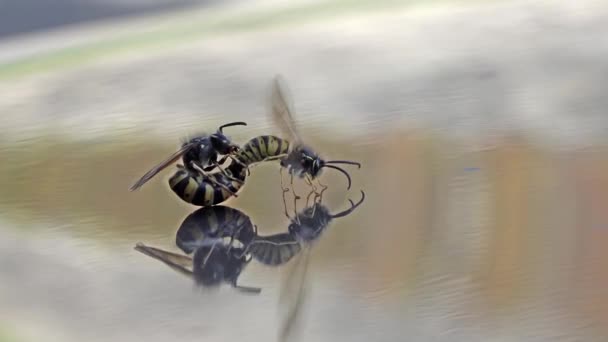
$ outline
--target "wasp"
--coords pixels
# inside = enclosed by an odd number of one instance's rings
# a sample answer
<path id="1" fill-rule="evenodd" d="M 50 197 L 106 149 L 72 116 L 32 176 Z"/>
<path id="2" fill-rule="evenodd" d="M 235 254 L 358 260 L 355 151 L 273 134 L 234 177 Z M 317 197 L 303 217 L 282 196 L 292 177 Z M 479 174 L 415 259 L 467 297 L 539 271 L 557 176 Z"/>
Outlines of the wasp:
<path id="1" fill-rule="evenodd" d="M 188 140 L 182 144 L 181 148 L 166 159 L 151 169 L 129 188 L 130 192 L 138 189 L 161 171 L 181 158 L 183 162 L 182 168 L 192 174 L 199 173 L 203 175 L 218 168 L 225 177 L 231 177 L 220 165 L 224 163 L 227 159 L 239 151 L 240 147 L 232 142 L 223 132 L 223 128 L 240 125 L 246 126 L 246 122 L 233 122 L 222 125 L 218 128 L 217 132 L 209 135 L 200 135 Z M 220 159 L 220 155 L 224 156 Z"/>
<path id="2" fill-rule="evenodd" d="M 247 245 L 255 238 L 257 229 L 252 223 L 248 216 L 235 209 L 222 206 L 200 208 L 188 216 L 182 223 L 176 233 L 176 244 L 186 255 L 171 252 L 137 243 L 134 249 L 164 263 L 174 270 L 194 280 L 195 284 L 204 288 L 216 288 L 226 282 L 239 291 L 250 293 L 261 293 L 260 288 L 237 285 L 237 281 L 241 273 L 253 257 L 246 252 Z"/>
<path id="3" fill-rule="evenodd" d="M 276 158 L 286 154 L 289 144 L 284 140 L 270 135 L 255 137 L 243 145 L 233 156 L 232 162 L 221 172 L 206 174 L 178 165 L 178 170 L 169 180 L 170 187 L 176 195 L 188 203 L 199 206 L 209 206 L 219 204 L 236 195 L 244 184 L 249 172 L 249 167 L 253 164 L 269 158 Z"/>
<path id="4" fill-rule="evenodd" d="M 223 202 L 234 196 L 238 196 L 237 193 L 244 184 L 248 170 L 247 166 L 238 162 L 233 162 L 222 170 L 225 172 L 217 172 L 209 174 L 204 174 L 187 168 L 181 165 L 177 165 L 178 169 L 175 173 L 169 180 L 170 187 L 176 195 L 186 202 L 198 206 L 212 206 Z"/>
<path id="5" fill-rule="evenodd" d="M 357 162 L 345 160 L 324 160 L 311 148 L 303 143 L 293 116 L 294 110 L 289 96 L 287 87 L 282 80 L 281 76 L 277 75 L 273 80 L 271 89 L 270 100 L 270 112 L 272 121 L 276 124 L 291 143 L 286 154 L 280 157 L 268 157 L 267 159 L 280 159 L 280 165 L 288 170 L 293 186 L 293 175 L 297 176 L 301 178 L 305 178 L 308 184 L 315 189 L 312 181 L 318 177 L 321 173 L 322 169 L 327 168 L 334 169 L 342 173 L 346 176 L 348 183 L 348 190 L 351 186 L 351 178 L 347 171 L 334 164 L 347 164 L 354 165 L 360 168 L 361 164 Z M 324 189 L 326 187 L 320 183 L 319 183 Z"/>
<path id="6" fill-rule="evenodd" d="M 344 217 L 350 214 L 363 203 L 366 194 L 361 190 L 361 199 L 356 203 L 349 199 L 351 207 L 338 213 L 332 214 L 328 208 L 322 204 L 322 198 L 325 187 L 320 193 L 316 193 L 312 204 L 301 211 L 295 213 L 294 217 L 289 217 L 290 221 L 287 233 L 277 234 L 264 237 L 256 237 L 249 246 L 247 250 L 256 261 L 268 265 L 283 265 L 299 254 L 299 256 L 290 271 L 286 281 L 281 288 L 280 300 L 282 307 L 286 311 L 280 332 L 280 341 L 286 340 L 287 335 L 291 333 L 293 329 L 302 305 L 306 297 L 306 276 L 312 247 L 329 225 L 333 219 Z"/>

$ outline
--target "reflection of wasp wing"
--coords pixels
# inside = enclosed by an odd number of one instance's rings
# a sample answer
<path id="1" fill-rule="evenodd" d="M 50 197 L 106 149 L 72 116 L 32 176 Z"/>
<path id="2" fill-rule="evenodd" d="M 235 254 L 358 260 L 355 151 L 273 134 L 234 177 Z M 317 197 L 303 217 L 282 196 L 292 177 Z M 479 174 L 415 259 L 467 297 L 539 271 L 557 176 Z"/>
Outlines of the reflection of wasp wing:
<path id="1" fill-rule="evenodd" d="M 306 278 L 311 250 L 311 246 L 305 246 L 292 267 L 289 271 L 287 278 L 281 289 L 279 302 L 282 310 L 282 322 L 279 333 L 279 341 L 286 341 L 294 331 L 304 303 L 307 297 L 307 292 L 308 284 Z"/>
<path id="2" fill-rule="evenodd" d="M 193 276 L 192 266 L 192 260 L 190 257 L 166 251 L 156 248 L 147 246 L 142 243 L 137 243 L 134 249 L 144 254 L 162 262 L 167 265 L 174 270 L 190 278 L 194 277 Z"/>
<path id="3" fill-rule="evenodd" d="M 175 152 L 169 157 L 165 160 L 154 167 L 141 177 L 137 182 L 132 185 L 129 189 L 131 191 L 137 190 L 158 173 L 168 166 L 176 161 L 192 148 L 196 145 L 193 143 L 189 143 L 191 144 L 186 144 L 179 149 L 179 150 Z"/>
<path id="4" fill-rule="evenodd" d="M 248 252 L 259 262 L 266 265 L 275 266 L 286 263 L 294 257 L 302 249 L 300 244 L 290 233 L 282 233 L 269 236 L 257 236 L 254 241 L 249 244 L 248 248 Z"/>
<path id="5" fill-rule="evenodd" d="M 293 115 L 293 106 L 288 102 L 291 102 L 286 86 L 280 84 L 284 83 L 279 75 L 276 75 L 273 81 L 270 100 L 271 113 L 273 122 L 278 126 L 291 142 L 290 149 L 296 145 L 300 145 L 301 141 Z"/>

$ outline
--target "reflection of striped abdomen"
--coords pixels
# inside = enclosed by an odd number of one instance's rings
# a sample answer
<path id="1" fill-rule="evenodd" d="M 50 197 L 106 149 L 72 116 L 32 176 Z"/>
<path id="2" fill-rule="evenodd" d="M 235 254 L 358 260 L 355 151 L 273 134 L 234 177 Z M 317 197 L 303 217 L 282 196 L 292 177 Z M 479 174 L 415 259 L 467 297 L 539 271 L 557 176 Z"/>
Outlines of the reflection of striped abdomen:
<path id="1" fill-rule="evenodd" d="M 169 184 L 174 193 L 188 203 L 199 206 L 209 206 L 221 203 L 234 195 L 225 189 L 228 188 L 235 194 L 242 186 L 246 176 L 246 169 L 237 163 L 233 163 L 224 170 L 234 178 L 242 182 L 238 182 L 230 179 L 220 172 L 215 173 L 204 176 L 198 173 L 188 170 L 184 168 L 180 168 L 169 180 Z M 225 188 L 214 183 L 209 179 L 213 179 L 216 182 L 225 186 Z"/>
<path id="2" fill-rule="evenodd" d="M 179 228 L 176 235 L 176 245 L 187 254 L 191 254 L 195 249 L 205 245 L 206 242 L 219 238 L 231 237 L 245 245 L 254 239 L 255 234 L 255 229 L 249 217 L 240 211 L 236 209 L 219 205 L 220 206 L 211 206 L 198 209 L 186 217 Z"/>
<path id="3" fill-rule="evenodd" d="M 277 266 L 286 263 L 294 257 L 302 248 L 302 247 L 295 237 L 290 233 L 281 233 L 269 236 L 257 236 L 249 245 L 247 251 L 260 263 L 270 266 Z"/>
<path id="4" fill-rule="evenodd" d="M 236 157 L 244 163 L 248 165 L 253 163 L 260 162 L 267 158 L 279 156 L 283 154 L 287 154 L 289 149 L 289 143 L 287 140 L 279 138 L 275 136 L 268 135 L 264 135 L 253 138 L 243 145 Z"/>

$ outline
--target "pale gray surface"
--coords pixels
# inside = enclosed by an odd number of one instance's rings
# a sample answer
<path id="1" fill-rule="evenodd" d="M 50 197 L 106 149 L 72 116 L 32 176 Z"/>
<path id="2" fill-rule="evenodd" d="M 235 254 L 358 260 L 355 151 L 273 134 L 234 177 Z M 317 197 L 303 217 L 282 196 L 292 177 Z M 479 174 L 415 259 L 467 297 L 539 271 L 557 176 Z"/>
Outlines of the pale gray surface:
<path id="1" fill-rule="evenodd" d="M 473 141 L 475 148 L 486 143 L 485 138 L 506 127 L 524 132 L 534 140 L 559 148 L 606 142 L 608 99 L 604 96 L 608 71 L 608 11 L 596 1 L 562 6 L 515 2 L 478 8 L 445 7 L 339 19 L 299 27 L 218 37 L 152 54 L 136 52 L 57 73 L 0 83 L 0 122 L 5 142 L 34 137 L 49 130 L 79 138 L 121 138 L 145 129 L 154 138 L 173 142 L 186 132 L 222 122 L 246 118 L 250 125 L 247 135 L 268 132 L 263 97 L 271 75 L 281 73 L 287 78 L 307 135 L 315 136 L 315 129 L 341 121 L 341 132 L 352 136 L 363 132 L 362 144 L 375 144 L 379 132 L 394 125 L 424 126 Z M 93 241 L 69 236 L 70 228 L 61 226 L 33 238 L 5 228 L 0 232 L 0 318 L 49 341 L 129 341 L 133 339 L 195 341 L 236 341 L 251 333 L 250 341 L 272 341 L 276 335 L 276 292 L 280 278 L 274 273 L 254 268 L 246 281 L 265 288 L 262 297 L 233 296 L 228 289 L 219 296 L 192 296 L 192 284 L 130 250 L 135 241 L 123 241 L 113 248 L 98 247 Z M 541 257 L 530 262 L 547 263 L 542 280 L 532 279 L 529 284 L 535 296 L 513 309 L 491 315 L 469 309 L 478 302 L 476 286 L 469 277 L 487 246 L 482 226 L 489 206 L 486 175 L 481 172 L 466 177 L 459 173 L 469 160 L 440 175 L 435 206 L 437 221 L 429 230 L 430 244 L 423 250 L 414 284 L 385 284 L 380 293 L 398 294 L 390 300 L 350 285 L 361 281 L 356 271 L 358 260 L 340 260 L 315 273 L 313 294 L 307 313 L 305 341 L 604 341 L 591 323 L 573 316 L 559 302 L 569 286 L 558 281 L 566 266 L 552 264 L 554 246 L 567 253 L 560 257 L 570 261 L 575 251 L 567 229 L 552 231 Z M 169 245 L 172 237 L 144 236 L 140 239 L 153 245 Z M 414 290 L 410 297 L 398 297 L 405 286 Z M 565 217 L 552 228 L 567 225 L 568 212 L 559 212 Z M 335 234 L 327 243 L 340 241 Z M 28 328 L 35 321 L 37 330 Z"/>

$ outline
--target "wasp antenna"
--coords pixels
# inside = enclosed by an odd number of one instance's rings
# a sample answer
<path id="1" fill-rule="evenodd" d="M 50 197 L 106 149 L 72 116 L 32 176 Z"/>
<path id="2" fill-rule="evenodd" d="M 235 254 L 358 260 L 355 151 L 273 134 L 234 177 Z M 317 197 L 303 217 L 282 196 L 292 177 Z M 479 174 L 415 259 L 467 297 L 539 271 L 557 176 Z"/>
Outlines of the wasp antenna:
<path id="1" fill-rule="evenodd" d="M 327 164 L 322 167 L 325 167 L 335 169 L 341 172 L 347 177 L 348 181 L 348 185 L 347 189 L 349 190 L 351 186 L 351 178 L 349 174 L 343 169 L 339 167 L 331 165 L 327 165 Z"/>
<path id="2" fill-rule="evenodd" d="M 351 202 L 351 207 L 348 209 L 337 214 L 331 216 L 332 218 L 336 218 L 343 217 L 349 214 L 353 211 L 360 205 L 361 205 L 365 198 L 365 194 L 364 191 L 361 190 L 362 198 L 356 204 L 351 200 L 349 199 L 350 204 Z"/>
<path id="3" fill-rule="evenodd" d="M 330 161 L 326 161 L 325 163 L 336 164 L 344 164 L 355 165 L 359 167 L 357 168 L 361 168 L 361 164 L 357 162 L 342 160 L 334 160 Z"/>
<path id="4" fill-rule="evenodd" d="M 220 133 L 223 133 L 223 128 L 234 126 L 241 125 L 241 126 L 245 126 L 248 125 L 244 122 L 232 122 L 223 125 L 218 128 L 220 129 L 218 129 Z"/>

